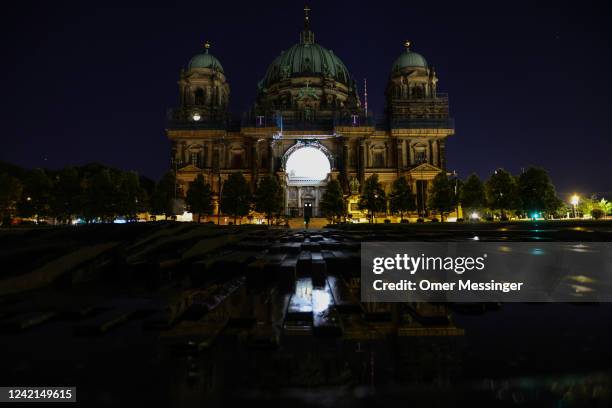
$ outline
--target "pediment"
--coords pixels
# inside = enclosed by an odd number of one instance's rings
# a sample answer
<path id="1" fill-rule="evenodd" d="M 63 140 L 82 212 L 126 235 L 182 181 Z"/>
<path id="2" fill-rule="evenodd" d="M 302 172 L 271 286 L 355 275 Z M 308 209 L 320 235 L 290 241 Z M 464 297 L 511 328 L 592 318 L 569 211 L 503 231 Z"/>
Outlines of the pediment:
<path id="1" fill-rule="evenodd" d="M 433 173 L 438 173 L 442 171 L 443 170 L 439 168 L 428 163 L 423 163 L 409 170 L 409 173 L 417 173 L 426 172 L 430 173 L 435 172 Z"/>
<path id="2" fill-rule="evenodd" d="M 179 171 L 186 172 L 199 172 L 201 169 L 196 166 L 192 164 L 189 164 L 189 165 L 179 168 Z"/>

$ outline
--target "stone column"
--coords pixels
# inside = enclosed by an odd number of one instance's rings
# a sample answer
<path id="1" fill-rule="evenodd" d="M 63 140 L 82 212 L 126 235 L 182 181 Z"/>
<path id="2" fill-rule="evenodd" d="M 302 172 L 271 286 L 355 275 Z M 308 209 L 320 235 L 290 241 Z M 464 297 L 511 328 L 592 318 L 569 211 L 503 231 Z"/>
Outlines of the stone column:
<path id="1" fill-rule="evenodd" d="M 432 161 L 434 166 L 439 167 L 439 159 L 438 142 L 436 139 L 434 142 L 433 140 L 431 144 L 432 148 Z"/>
<path id="2" fill-rule="evenodd" d="M 349 160 L 349 144 L 348 140 L 344 139 L 342 142 L 342 158 L 343 166 L 342 170 L 345 176 L 346 176 L 348 172 Z"/>
<path id="3" fill-rule="evenodd" d="M 408 151 L 409 165 L 412 166 L 415 164 L 414 149 L 410 142 L 408 142 Z"/>
<path id="4" fill-rule="evenodd" d="M 384 150 L 385 153 L 384 158 L 384 167 L 386 168 L 390 167 L 391 163 L 391 161 L 390 146 L 388 142 L 385 142 L 384 145 L 385 149 Z"/>
<path id="5" fill-rule="evenodd" d="M 268 149 L 269 165 L 269 169 L 270 175 L 274 175 L 275 169 L 275 164 L 274 145 L 274 141 L 271 137 L 268 142 Z"/>
<path id="6" fill-rule="evenodd" d="M 366 158 L 366 143 L 364 139 L 361 139 L 359 142 L 358 160 L 359 168 L 359 181 L 361 186 L 363 186 L 365 178 Z"/>
<path id="7" fill-rule="evenodd" d="M 446 169 L 446 164 L 445 145 L 445 141 L 440 139 L 439 144 L 440 166 L 442 169 Z"/>
<path id="8" fill-rule="evenodd" d="M 220 149 L 221 149 L 219 140 L 218 142 L 216 139 L 213 143 L 212 162 L 213 171 L 214 173 L 218 173 L 219 172 L 221 167 L 220 158 Z"/>
<path id="9" fill-rule="evenodd" d="M 257 184 L 257 174 L 258 168 L 257 164 L 258 160 L 257 151 L 257 141 L 255 140 L 251 140 L 251 151 L 250 155 L 251 173 L 251 187 L 253 191 L 255 191 Z"/>
<path id="10" fill-rule="evenodd" d="M 403 141 L 401 140 L 396 140 L 396 167 L 398 176 L 400 175 L 402 170 L 404 166 L 403 159 Z"/>
<path id="11" fill-rule="evenodd" d="M 184 166 L 187 161 L 186 154 L 187 151 L 186 146 L 186 142 L 184 141 L 180 143 L 180 150 L 179 155 L 180 155 L 179 159 L 180 163 L 180 166 Z"/>

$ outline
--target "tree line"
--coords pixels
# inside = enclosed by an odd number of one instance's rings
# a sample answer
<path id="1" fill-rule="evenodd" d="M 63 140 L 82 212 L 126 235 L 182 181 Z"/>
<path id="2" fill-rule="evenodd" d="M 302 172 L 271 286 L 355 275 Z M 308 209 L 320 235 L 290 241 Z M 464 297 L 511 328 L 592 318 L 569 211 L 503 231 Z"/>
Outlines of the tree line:
<path id="1" fill-rule="evenodd" d="M 491 220 L 495 216 L 502 220 L 506 220 L 511 216 L 526 218 L 562 218 L 572 209 L 558 197 L 553 184 L 547 172 L 540 167 L 531 167 L 515 176 L 502 169 L 495 170 L 484 182 L 476 174 L 472 174 L 464 180 L 448 175 L 444 172 L 438 174 L 431 182 L 427 190 L 427 201 L 425 209 L 416 207 L 416 194 L 403 176 L 395 179 L 388 196 L 376 173 L 366 179 L 360 195 L 358 205 L 360 210 L 366 211 L 371 222 L 377 214 L 396 214 L 403 220 L 405 214 L 418 211 L 423 218 L 423 210 L 432 211 L 443 220 L 446 215 L 461 206 L 466 217 L 472 214 L 478 218 L 484 217 Z M 347 215 L 346 203 L 342 196 L 342 190 L 331 181 L 321 203 L 322 212 L 334 222 Z M 612 206 L 604 200 L 584 199 L 584 214 L 590 213 L 596 219 L 611 212 Z M 587 208 L 587 204 L 595 208 L 595 213 Z"/>
<path id="2" fill-rule="evenodd" d="M 91 164 L 80 167 L 68 167 L 58 170 L 35 169 L 26 170 L 0 161 L 0 222 L 4 225 L 9 225 L 13 217 L 34 218 L 39 222 L 51 218 L 60 223 L 70 223 L 77 219 L 87 222 L 108 222 L 120 218 L 130 221 L 136 219 L 138 213 L 148 212 L 169 217 L 182 212 L 183 208 L 176 201 L 180 196 L 174 172 L 168 171 L 157 183 L 134 172 L 120 170 L 97 164 Z M 258 184 L 256 191 L 252 193 L 248 182 L 241 173 L 234 173 L 223 183 L 220 204 L 221 212 L 234 218 L 234 223 L 254 210 L 265 215 L 268 220 L 280 216 L 283 208 L 283 190 L 275 177 L 264 177 Z M 184 201 L 200 222 L 202 215 L 212 215 L 214 210 L 213 190 L 200 174 L 190 185 Z"/>
<path id="3" fill-rule="evenodd" d="M 260 180 L 253 193 L 248 182 L 242 173 L 238 172 L 229 175 L 222 185 L 219 206 L 221 213 L 232 217 L 234 225 L 240 219 L 250 214 L 253 210 L 259 213 L 264 214 L 269 224 L 272 219 L 280 217 L 282 212 L 284 199 L 283 190 L 276 177 L 272 176 L 266 176 Z M 214 210 L 213 192 L 210 184 L 206 183 L 202 175 L 198 175 L 190 184 L 185 199 L 186 206 L 196 217 L 197 221 L 200 222 L 202 215 L 213 216 Z"/>
<path id="4" fill-rule="evenodd" d="M 124 171 L 97 164 L 91 164 L 79 167 L 68 167 L 58 170 L 33 169 L 29 170 L 1 163 L 0 168 L 0 221 L 3 225 L 10 224 L 12 217 L 35 218 L 39 222 L 50 217 L 61 223 L 70 223 L 77 218 L 87 222 L 100 221 L 107 222 L 119 217 L 132 221 L 139 212 L 146 211 L 151 193 L 155 185 L 153 181 L 139 176 L 134 172 Z"/>
<path id="5" fill-rule="evenodd" d="M 134 172 L 124 171 L 97 164 L 53 170 L 38 169 L 28 170 L 0 162 L 0 222 L 7 226 L 15 216 L 40 220 L 52 218 L 61 223 L 70 223 L 77 218 L 87 222 L 108 222 L 120 217 L 127 221 L 136 219 L 138 213 L 147 212 L 171 216 L 183 211 L 176 203 L 179 196 L 175 174 L 170 170 L 157 183 Z M 483 182 L 475 173 L 463 180 L 442 172 L 432 180 L 427 190 L 427 212 L 431 211 L 442 219 L 460 205 L 466 215 L 475 214 L 491 219 L 494 215 L 505 221 L 510 215 L 527 218 L 562 217 L 573 209 L 557 197 L 553 183 L 545 170 L 537 167 L 531 167 L 517 175 L 513 175 L 502 169 L 497 169 Z M 233 173 L 223 182 L 219 204 L 220 212 L 233 218 L 234 223 L 255 211 L 265 215 L 268 221 L 281 216 L 284 206 L 283 190 L 276 177 L 268 176 L 261 179 L 253 192 L 242 173 Z M 379 214 L 396 214 L 404 221 L 404 215 L 418 211 L 423 218 L 423 208 L 417 208 L 416 195 L 405 177 L 399 177 L 394 181 L 388 195 L 375 173 L 364 181 L 358 203 L 359 209 L 366 212 L 371 222 Z M 202 175 L 198 175 L 190 184 L 184 199 L 187 206 L 199 222 L 203 216 L 211 216 L 215 211 L 214 193 Z M 321 213 L 333 222 L 343 220 L 348 216 L 347 195 L 337 180 L 330 180 L 320 202 Z M 583 198 L 576 211 L 582 215 L 590 214 L 596 219 L 612 212 L 612 205 L 605 199 Z"/>

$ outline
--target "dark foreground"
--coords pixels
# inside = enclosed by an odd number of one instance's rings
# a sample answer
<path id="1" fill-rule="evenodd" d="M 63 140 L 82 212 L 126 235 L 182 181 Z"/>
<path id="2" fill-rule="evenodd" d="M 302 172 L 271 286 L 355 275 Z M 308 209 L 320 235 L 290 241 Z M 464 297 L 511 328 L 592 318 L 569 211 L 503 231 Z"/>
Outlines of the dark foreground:
<path id="1" fill-rule="evenodd" d="M 87 406 L 111 406 L 130 403 L 176 406 L 253 404 L 257 401 L 298 406 L 397 406 L 409 403 L 430 406 L 608 406 L 612 400 L 612 307 L 608 304 L 526 304 L 412 305 L 366 304 L 359 303 L 359 245 L 364 240 L 416 240 L 547 241 L 612 241 L 612 223 L 551 223 L 346 226 L 311 232 L 170 223 L 0 230 L 0 362 L 0 385 L 77 385 L 77 400 Z"/>

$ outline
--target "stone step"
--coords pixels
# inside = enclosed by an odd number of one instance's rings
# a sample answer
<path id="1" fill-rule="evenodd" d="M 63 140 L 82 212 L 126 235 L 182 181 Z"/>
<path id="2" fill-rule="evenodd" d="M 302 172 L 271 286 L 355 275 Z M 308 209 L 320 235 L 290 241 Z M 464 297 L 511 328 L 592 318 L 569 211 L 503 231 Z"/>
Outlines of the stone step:
<path id="1" fill-rule="evenodd" d="M 329 287 L 326 283 L 322 288 L 313 288 L 312 293 L 313 325 L 313 333 L 318 336 L 329 337 L 337 337 L 342 335 L 342 323 L 338 312 L 335 307 L 335 302 Z"/>
<path id="2" fill-rule="evenodd" d="M 312 282 L 314 287 L 324 287 L 326 284 L 326 264 L 322 255 L 320 252 L 313 252 L 311 256 L 311 270 Z"/>
<path id="3" fill-rule="evenodd" d="M 277 281 L 279 289 L 283 292 L 289 292 L 295 287 L 297 274 L 297 267 L 298 257 L 291 257 L 287 256 L 281 263 Z"/>
<path id="4" fill-rule="evenodd" d="M 321 245 L 317 242 L 306 242 L 305 240 L 305 242 L 301 244 L 301 248 L 303 251 L 320 252 L 321 250 Z"/>
<path id="5" fill-rule="evenodd" d="M 310 251 L 302 251 L 299 255 L 297 265 L 297 276 L 310 276 L 311 270 L 312 260 L 312 256 Z"/>
<path id="6" fill-rule="evenodd" d="M 337 275 L 327 275 L 327 281 L 337 309 L 342 313 L 357 313 L 359 314 L 363 312 L 362 306 L 358 298 L 349 289 L 341 277 Z"/>

